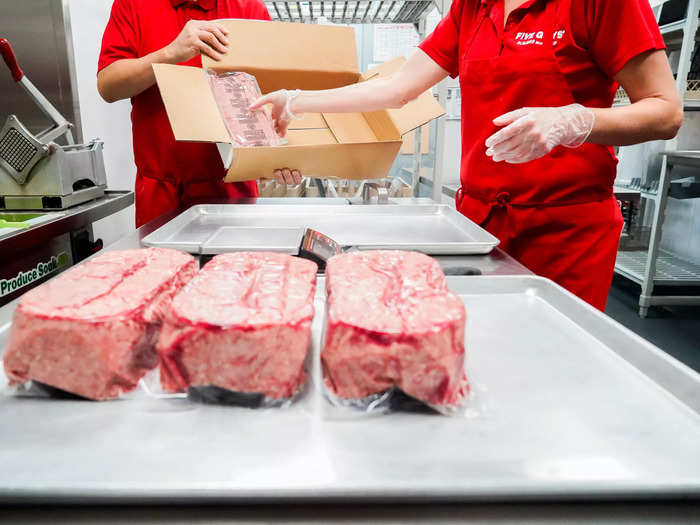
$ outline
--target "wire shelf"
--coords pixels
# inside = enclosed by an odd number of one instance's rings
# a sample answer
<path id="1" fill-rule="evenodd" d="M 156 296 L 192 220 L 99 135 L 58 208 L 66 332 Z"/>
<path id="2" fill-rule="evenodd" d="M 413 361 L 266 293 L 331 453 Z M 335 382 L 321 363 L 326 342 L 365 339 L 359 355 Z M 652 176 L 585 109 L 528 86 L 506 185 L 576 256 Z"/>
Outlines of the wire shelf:
<path id="1" fill-rule="evenodd" d="M 700 100 L 700 80 L 688 80 L 686 93 L 685 94 L 685 99 L 696 100 Z"/>
<path id="2" fill-rule="evenodd" d="M 682 285 L 695 284 L 700 285 L 700 264 L 685 260 L 661 249 L 657 258 L 654 283 L 658 285 Z M 616 270 L 620 273 L 639 283 L 643 281 L 648 255 L 647 251 L 619 251 L 617 257 Z"/>
<path id="3" fill-rule="evenodd" d="M 272 19 L 276 21 L 309 23 L 324 19 L 333 23 L 346 24 L 408 23 L 417 23 L 433 9 L 434 5 L 432 0 L 413 0 L 391 1 L 386 0 L 342 1 L 331 1 L 326 0 L 305 2 L 289 1 L 271 1 L 265 2 Z"/>

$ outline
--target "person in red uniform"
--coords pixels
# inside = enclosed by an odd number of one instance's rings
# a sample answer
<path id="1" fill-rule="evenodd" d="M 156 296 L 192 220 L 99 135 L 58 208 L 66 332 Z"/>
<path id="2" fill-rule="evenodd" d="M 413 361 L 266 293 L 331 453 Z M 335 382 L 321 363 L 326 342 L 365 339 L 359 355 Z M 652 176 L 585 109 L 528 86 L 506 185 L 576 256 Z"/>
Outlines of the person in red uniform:
<path id="1" fill-rule="evenodd" d="M 137 170 L 135 189 L 136 223 L 137 227 L 191 199 L 258 196 L 255 182 L 223 183 L 225 169 L 215 144 L 176 142 L 153 74 L 152 63 L 169 63 L 201 67 L 201 52 L 218 61 L 228 45 L 225 29 L 211 21 L 224 18 L 271 19 L 262 0 L 147 0 L 115 0 L 103 37 L 97 76 L 98 90 L 107 103 L 131 97 L 132 107 L 131 113 L 134 153 Z"/>
<path id="2" fill-rule="evenodd" d="M 290 113 L 358 111 L 400 107 L 448 75 L 460 78 L 462 111 L 461 188 L 456 198 L 458 210 L 499 238 L 503 249 L 536 273 L 553 280 L 599 309 L 604 309 L 613 274 L 617 248 L 623 220 L 612 189 L 617 165 L 612 146 L 674 137 L 682 122 L 682 107 L 664 49 L 664 43 L 648 0 L 454 0 L 449 12 L 395 75 L 335 90 L 269 94 L 254 103 L 252 110 L 271 103 L 279 131 L 285 131 Z M 632 101 L 625 107 L 611 107 L 619 83 Z"/>

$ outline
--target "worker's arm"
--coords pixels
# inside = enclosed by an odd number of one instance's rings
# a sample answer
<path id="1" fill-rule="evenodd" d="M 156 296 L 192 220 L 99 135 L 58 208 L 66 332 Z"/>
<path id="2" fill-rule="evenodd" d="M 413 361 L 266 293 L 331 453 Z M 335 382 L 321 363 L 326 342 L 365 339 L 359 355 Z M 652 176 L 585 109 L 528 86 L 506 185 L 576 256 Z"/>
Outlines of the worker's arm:
<path id="1" fill-rule="evenodd" d="M 190 20 L 175 40 L 165 47 L 152 53 L 139 58 L 121 59 L 114 62 L 100 71 L 97 76 L 98 90 L 103 99 L 110 103 L 119 100 L 133 97 L 151 87 L 155 82 L 155 78 L 152 66 L 155 63 L 166 63 L 175 64 L 188 61 L 199 53 L 205 54 L 218 61 L 226 51 L 228 43 L 226 28 L 212 22 L 204 21 Z"/>
<path id="2" fill-rule="evenodd" d="M 331 112 L 335 113 L 369 111 L 391 108 L 400 108 L 413 99 L 447 76 L 447 72 L 439 66 L 421 50 L 417 49 L 400 69 L 390 76 L 371 80 L 335 89 L 316 91 L 303 91 L 291 99 L 287 108 L 288 93 L 283 91 L 271 93 L 260 98 L 251 106 L 251 110 L 256 110 L 267 104 L 272 104 L 272 116 L 279 134 L 283 137 L 291 120 L 289 114 L 298 115 L 306 113 Z"/>
<path id="3" fill-rule="evenodd" d="M 594 109 L 595 117 L 595 124 L 589 138 L 590 142 L 612 145 L 628 145 L 653 140 L 669 140 L 676 136 L 683 121 L 683 108 L 665 52 L 659 50 L 645 53 L 633 59 L 622 68 L 615 78 L 627 93 L 630 99 L 631 105 L 614 108 Z"/>
<path id="4" fill-rule="evenodd" d="M 609 145 L 628 145 L 653 140 L 667 140 L 675 137 L 683 121 L 683 109 L 664 50 L 656 50 L 643 53 L 628 62 L 615 77 L 628 94 L 631 104 L 614 108 L 586 108 L 577 104 L 552 108 L 524 108 L 510 112 L 495 119 L 494 124 L 505 127 L 486 140 L 487 154 L 495 161 L 505 161 L 511 163 L 522 163 L 541 157 L 557 146 L 577 147 L 585 142 Z"/>

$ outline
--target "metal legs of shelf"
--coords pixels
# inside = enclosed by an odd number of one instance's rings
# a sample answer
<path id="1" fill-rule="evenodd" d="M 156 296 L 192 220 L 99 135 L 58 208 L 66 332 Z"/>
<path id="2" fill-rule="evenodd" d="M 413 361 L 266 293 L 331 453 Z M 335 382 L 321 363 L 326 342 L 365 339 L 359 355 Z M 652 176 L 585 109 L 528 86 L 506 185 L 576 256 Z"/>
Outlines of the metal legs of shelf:
<path id="1" fill-rule="evenodd" d="M 435 161 L 433 172 L 433 178 L 432 199 L 438 203 L 442 203 L 443 187 L 443 176 L 445 148 L 444 149 L 445 133 L 445 126 L 446 116 L 442 116 L 437 119 L 436 124 Z M 442 107 L 446 107 L 447 103 L 447 80 L 445 79 L 438 84 L 438 100 Z"/>
<path id="2" fill-rule="evenodd" d="M 413 197 L 418 197 L 420 190 L 420 184 L 422 153 L 422 127 L 418 127 L 415 132 L 414 155 L 412 185 L 412 191 Z M 420 42 L 425 38 L 426 26 L 426 20 L 424 15 L 420 20 L 417 28 Z"/>
<path id="3" fill-rule="evenodd" d="M 659 187 L 656 198 L 653 199 L 654 203 L 654 208 L 647 262 L 639 302 L 640 307 L 639 314 L 642 317 L 646 317 L 648 313 L 648 309 L 651 304 L 651 297 L 653 293 L 654 285 L 654 278 L 656 274 L 656 264 L 661 238 L 669 187 L 670 183 L 672 166 L 667 164 L 667 158 L 664 156 L 662 163 L 661 173 Z"/>

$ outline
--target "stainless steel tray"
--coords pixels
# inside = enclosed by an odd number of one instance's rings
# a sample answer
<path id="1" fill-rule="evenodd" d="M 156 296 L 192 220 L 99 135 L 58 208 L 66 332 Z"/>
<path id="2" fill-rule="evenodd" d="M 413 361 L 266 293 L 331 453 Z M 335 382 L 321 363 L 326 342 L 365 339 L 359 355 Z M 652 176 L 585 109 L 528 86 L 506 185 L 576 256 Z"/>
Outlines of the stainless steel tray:
<path id="1" fill-rule="evenodd" d="M 314 387 L 306 398 L 288 410 L 256 410 L 193 404 L 184 399 L 168 400 L 136 399 L 100 403 L 0 397 L 0 502 L 104 502 L 205 501 L 234 502 L 322 500 L 470 501 L 700 497 L 700 379 L 696 373 L 547 280 L 535 277 L 448 277 L 451 289 L 460 295 L 467 306 L 467 368 L 476 395 L 467 417 L 456 418 L 420 413 L 399 413 L 376 417 L 342 418 L 329 415 L 318 389 L 320 370 L 316 359 L 313 372 Z M 318 355 L 324 311 L 323 296 L 319 292 L 313 330 L 313 352 Z M 0 349 L 9 330 L 0 328 Z"/>
<path id="2" fill-rule="evenodd" d="M 304 205 L 257 205 L 202 205 L 194 206 L 143 239 L 144 245 L 175 248 L 197 254 L 211 254 L 252 249 L 276 251 L 293 254 L 297 253 L 303 230 L 309 226 L 331 237 L 342 245 L 355 246 L 361 249 L 411 249 L 431 254 L 488 254 L 500 241 L 448 205 L 348 205 L 344 206 L 316 204 Z"/>

